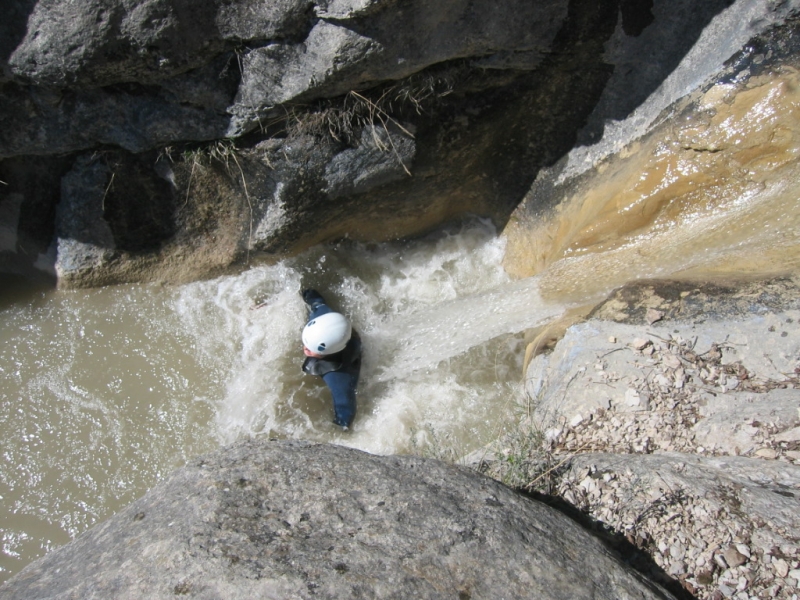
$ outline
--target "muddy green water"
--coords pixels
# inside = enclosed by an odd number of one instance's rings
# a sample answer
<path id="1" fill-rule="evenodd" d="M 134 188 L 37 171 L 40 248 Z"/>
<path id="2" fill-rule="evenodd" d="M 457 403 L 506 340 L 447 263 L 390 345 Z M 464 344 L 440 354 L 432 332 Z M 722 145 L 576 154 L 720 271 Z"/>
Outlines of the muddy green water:
<path id="1" fill-rule="evenodd" d="M 255 266 L 240 274 L 184 286 L 126 285 L 93 290 L 33 292 L 5 302 L 0 313 L 0 427 L 3 443 L 0 575 L 5 578 L 45 551 L 66 542 L 137 497 L 187 459 L 247 435 L 317 440 L 357 447 L 374 453 L 470 451 L 497 436 L 515 412 L 523 352 L 520 322 L 535 324 L 563 309 L 557 306 L 532 307 L 525 291 L 506 305 L 506 315 L 496 315 L 497 291 L 514 285 L 499 267 L 504 245 L 487 222 L 473 219 L 411 243 L 325 247 L 274 266 Z M 346 434 L 333 424 L 328 392 L 320 380 L 302 374 L 299 336 L 306 313 L 299 292 L 310 285 L 323 291 L 333 305 L 350 314 L 366 345 L 357 422 Z"/>
<path id="2" fill-rule="evenodd" d="M 604 180 L 561 206 L 551 219 L 505 242 L 488 223 L 474 218 L 412 242 L 368 245 L 348 243 L 316 248 L 301 256 L 270 266 L 253 266 L 240 274 L 178 287 L 134 285 L 82 291 L 6 292 L 0 303 L 0 431 L 3 460 L 0 471 L 0 582 L 51 548 L 61 545 L 139 496 L 190 458 L 246 436 L 305 439 L 340 444 L 375 453 L 464 454 L 498 437 L 520 417 L 526 404 L 520 386 L 525 331 L 553 320 L 576 304 L 593 303 L 624 282 L 649 277 L 700 278 L 775 275 L 800 269 L 800 76 L 793 71 L 751 87 L 735 99 L 724 85 L 709 91 L 705 101 L 718 123 L 687 122 L 662 139 L 654 139 L 630 150 L 630 157 L 605 167 Z M 300 334 L 306 312 L 298 292 L 315 286 L 338 308 L 351 316 L 365 346 L 357 421 L 346 434 L 333 425 L 329 395 L 321 380 L 301 374 Z M 504 259 L 520 273 L 534 265 L 536 276 L 511 281 L 502 266 Z"/>

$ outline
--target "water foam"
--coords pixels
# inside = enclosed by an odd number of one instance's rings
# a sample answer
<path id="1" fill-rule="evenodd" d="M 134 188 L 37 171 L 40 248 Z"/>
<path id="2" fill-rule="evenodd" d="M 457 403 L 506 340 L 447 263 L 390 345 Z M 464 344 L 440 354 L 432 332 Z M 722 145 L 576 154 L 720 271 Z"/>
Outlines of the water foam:
<path id="1" fill-rule="evenodd" d="M 198 352 L 224 382 L 224 393 L 215 404 L 217 433 L 222 444 L 246 435 L 309 439 L 344 444 L 379 453 L 403 452 L 425 442 L 422 431 L 434 430 L 452 438 L 464 431 L 462 445 L 473 447 L 487 440 L 503 412 L 496 409 L 507 393 L 505 381 L 517 382 L 521 373 L 519 338 L 507 339 L 522 330 L 512 324 L 530 310 L 532 288 L 525 289 L 523 301 L 505 303 L 506 322 L 498 327 L 497 299 L 515 288 L 499 266 L 504 246 L 489 222 L 475 219 L 416 241 L 380 244 L 344 243 L 333 247 L 313 249 L 304 255 L 275 265 L 254 267 L 240 275 L 184 286 L 174 306 L 187 331 L 193 332 Z M 365 352 L 359 394 L 359 414 L 352 432 L 343 432 L 333 424 L 329 393 L 320 380 L 303 374 L 299 335 L 305 320 L 305 310 L 299 292 L 308 286 L 321 290 L 333 306 L 349 315 L 364 341 Z M 469 352 L 479 346 L 491 357 Z M 470 309 L 476 298 L 484 298 L 479 307 Z M 498 385 L 498 371 L 505 375 Z"/>

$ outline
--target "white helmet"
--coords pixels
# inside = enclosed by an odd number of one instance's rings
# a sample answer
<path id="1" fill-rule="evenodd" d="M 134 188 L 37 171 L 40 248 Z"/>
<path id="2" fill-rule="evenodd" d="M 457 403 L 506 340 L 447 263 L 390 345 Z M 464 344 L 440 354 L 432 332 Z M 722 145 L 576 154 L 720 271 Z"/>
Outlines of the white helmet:
<path id="1" fill-rule="evenodd" d="M 352 329 L 350 323 L 344 315 L 335 312 L 331 312 L 322 315 L 307 323 L 302 333 L 302 339 L 304 346 L 313 352 L 320 355 L 328 355 L 342 351 L 351 337 Z"/>

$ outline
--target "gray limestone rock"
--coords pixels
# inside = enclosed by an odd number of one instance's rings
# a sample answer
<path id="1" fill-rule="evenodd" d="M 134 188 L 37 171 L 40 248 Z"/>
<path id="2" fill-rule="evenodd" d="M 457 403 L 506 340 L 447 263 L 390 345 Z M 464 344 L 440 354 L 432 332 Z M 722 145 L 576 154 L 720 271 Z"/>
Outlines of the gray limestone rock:
<path id="1" fill-rule="evenodd" d="M 774 389 L 761 394 L 747 393 L 732 394 L 728 393 L 708 394 L 701 403 L 699 410 L 700 420 L 691 428 L 696 437 L 702 443 L 730 455 L 752 455 L 765 445 L 764 428 L 785 429 L 795 423 L 800 423 L 800 393 L 794 389 Z M 776 442 L 784 441 L 778 436 L 774 436 Z"/>
<path id="2" fill-rule="evenodd" d="M 58 256 L 55 266 L 57 273 L 84 273 L 98 267 L 114 255 L 115 245 L 112 231 L 105 219 L 103 213 L 104 196 L 109 176 L 108 166 L 102 162 L 83 157 L 73 169 L 62 180 L 62 202 L 57 216 Z"/>
<path id="3" fill-rule="evenodd" d="M 392 131 L 378 127 L 364 129 L 359 147 L 345 150 L 335 156 L 326 166 L 324 178 L 327 184 L 325 190 L 331 198 L 361 193 L 379 185 L 404 178 L 409 173 L 407 165 L 412 165 L 416 148 L 413 138 L 396 129 Z"/>
<path id="4" fill-rule="evenodd" d="M 559 497 L 647 554 L 657 565 L 697 598 L 770 597 L 790 600 L 796 590 L 788 574 L 800 553 L 797 535 L 800 523 L 800 335 L 797 276 L 727 285 L 656 281 L 631 283 L 615 291 L 580 324 L 571 326 L 550 352 L 533 358 L 526 375 L 532 413 L 519 427 L 484 450 L 465 457 L 465 462 L 511 485 Z M 647 314 L 657 308 L 662 318 L 652 323 Z"/>
<path id="5" fill-rule="evenodd" d="M 529 365 L 526 377 L 528 394 L 536 400 L 536 418 L 546 428 L 569 422 L 579 415 L 585 416 L 600 411 L 626 412 L 646 409 L 633 398 L 663 386 L 672 391 L 677 387 L 696 406 L 700 419 L 693 428 L 698 444 L 718 444 L 734 452 L 736 446 L 743 453 L 754 448 L 754 442 L 746 443 L 746 428 L 754 422 L 769 422 L 786 429 L 799 418 L 796 410 L 798 393 L 795 389 L 779 389 L 782 383 L 795 374 L 800 356 L 800 330 L 797 325 L 800 312 L 794 309 L 758 314 L 741 315 L 730 318 L 714 318 L 713 302 L 706 305 L 707 321 L 700 324 L 678 320 L 650 325 L 634 325 L 594 319 L 569 328 L 552 353 L 539 355 Z M 677 340 L 692 340 L 693 355 L 702 356 L 720 346 L 723 350 L 718 359 L 722 368 L 716 373 L 671 352 Z"/>
<path id="6" fill-rule="evenodd" d="M 594 477 L 612 476 L 619 479 L 621 488 L 632 497 L 659 499 L 663 493 L 686 494 L 696 498 L 702 498 L 712 515 L 731 515 L 725 526 L 717 528 L 720 538 L 728 528 L 736 527 L 750 535 L 752 544 L 767 549 L 788 545 L 797 546 L 796 533 L 800 527 L 800 466 L 772 460 L 731 456 L 702 457 L 678 453 L 654 454 L 650 455 L 628 454 L 589 453 L 576 456 L 570 462 L 570 473 L 582 473 L 591 470 Z M 708 519 L 697 518 L 697 529 L 716 523 L 713 517 Z"/>
<path id="7" fill-rule="evenodd" d="M 221 53 L 233 47 L 228 41 L 254 38 L 263 40 L 299 33 L 308 21 L 303 9 L 310 4 L 302 0 L 254 4 L 245 0 L 229 3 L 182 0 L 148 0 L 132 3 L 116 0 L 90 0 L 79 3 L 59 1 L 36 2 L 27 18 L 27 31 L 8 58 L 8 75 L 16 81 L 44 87 L 100 87 L 123 83 L 155 84 L 204 65 Z"/>
<path id="8" fill-rule="evenodd" d="M 137 152 L 180 141 L 201 141 L 240 135 L 255 128 L 277 106 L 326 98 L 408 76 L 435 64 L 471 57 L 479 59 L 510 55 L 518 57 L 513 67 L 533 68 L 543 57 L 566 15 L 567 2 L 531 3 L 521 0 L 475 3 L 455 0 L 433 5 L 418 0 L 400 10 L 391 3 L 334 3 L 297 0 L 263 3 L 241 0 L 231 2 L 175 0 L 149 0 L 132 5 L 118 0 L 82 2 L 36 2 L 19 9 L 10 28 L 14 30 L 5 53 L 6 100 L 0 104 L 0 156 L 61 153 L 110 143 Z M 206 92 L 189 99 L 181 91 L 187 78 L 202 79 Z M 96 126 L 84 117 L 88 114 L 98 114 Z"/>
<path id="9" fill-rule="evenodd" d="M 151 211 L 161 214 L 175 205 L 204 208 L 204 213 L 175 215 L 173 252 L 160 253 L 161 247 L 115 258 L 138 263 L 94 261 L 97 277 L 61 279 L 64 286 L 157 279 L 175 281 L 208 276 L 259 251 L 275 255 L 300 252 L 311 244 L 343 238 L 378 241 L 418 234 L 467 213 L 490 218 L 501 228 L 527 195 L 519 214 L 537 216 L 571 187 L 567 183 L 598 160 L 647 132 L 670 104 L 721 77 L 746 77 L 750 42 L 763 46 L 762 66 L 797 54 L 792 20 L 800 1 L 724 0 L 665 2 L 470 1 L 284 0 L 264 3 L 251 0 L 148 0 L 133 3 L 120 0 L 27 0 L 14 4 L 1 28 L 0 161 L 20 160 L 29 171 L 45 157 L 73 159 L 68 153 L 128 151 L 140 162 L 151 153 L 193 154 L 218 144 L 234 144 L 243 163 L 263 146 L 281 149 L 262 156 L 274 174 L 238 166 L 216 170 L 203 184 L 224 193 L 215 204 L 204 197 L 193 203 L 198 173 L 181 178 L 177 164 L 174 194 L 147 195 Z M 32 213 L 33 186 L 16 175 L 0 191 L 0 202 L 19 203 L 21 213 Z M 197 261 L 195 249 L 211 239 L 209 227 L 181 230 L 180 223 L 204 220 L 221 222 L 226 243 L 205 251 L 212 258 Z M 15 248 L 1 252 L 11 271 L 30 270 L 30 255 Z M 39 222 L 17 221 L 39 232 L 53 230 L 54 200 Z M 13 210 L 0 211 L 1 226 L 14 235 Z M 65 263 L 73 245 L 57 242 Z M 160 227 L 143 235 L 164 240 Z M 109 215 L 116 236 L 125 235 Z M 738 51 L 736 65 L 723 66 Z M 771 39 L 754 38 L 778 30 Z M 381 131 L 369 144 L 369 131 Z M 304 157 L 291 149 L 303 145 Z"/>
<path id="10" fill-rule="evenodd" d="M 451 598 L 507 598 L 640 600 L 672 597 L 615 558 L 601 542 L 560 513 L 473 472 L 434 461 L 410 457 L 380 457 L 341 447 L 294 442 L 281 443 L 246 441 L 192 462 L 132 505 L 64 547 L 45 556 L 0 587 L 0 595 L 6 599 L 69 598 L 173 598 L 184 595 L 195 598 Z"/>

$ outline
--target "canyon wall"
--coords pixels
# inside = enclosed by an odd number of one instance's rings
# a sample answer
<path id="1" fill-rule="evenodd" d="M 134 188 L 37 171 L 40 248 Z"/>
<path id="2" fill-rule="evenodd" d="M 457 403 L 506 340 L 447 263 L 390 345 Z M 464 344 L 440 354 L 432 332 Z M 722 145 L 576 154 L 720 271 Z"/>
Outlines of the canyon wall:
<path id="1" fill-rule="evenodd" d="M 16 3 L 3 27 L 0 115 L 0 213 L 2 237 L 0 267 L 4 273 L 57 280 L 61 286 L 87 286 L 126 281 L 184 281 L 204 277 L 262 257 L 273 259 L 334 239 L 380 240 L 416 234 L 468 212 L 490 217 L 502 228 L 527 194 L 529 215 L 558 204 L 557 193 L 539 194 L 548 174 L 569 162 L 560 179 L 577 176 L 653 127 L 658 113 L 714 78 L 726 77 L 724 62 L 747 49 L 760 34 L 791 29 L 797 3 L 754 0 L 666 3 L 649 0 L 450 2 L 328 1 L 295 0 L 270 3 L 153 1 L 29 2 Z"/>
<path id="2" fill-rule="evenodd" d="M 798 173 L 798 1 L 736 0 L 473 1 L 313 0 L 250 1 L 100 0 L 81 2 L 27 0 L 14 4 L 0 28 L 0 273 L 75 287 L 134 281 L 190 282 L 259 260 L 274 260 L 331 239 L 382 240 L 417 234 L 468 212 L 491 217 L 507 238 L 506 269 L 517 277 L 540 275 L 543 295 L 571 301 L 642 278 L 662 275 L 696 280 L 783 274 L 800 266 L 795 188 Z M 293 443 L 245 442 L 194 462 L 131 507 L 20 573 L 2 588 L 8 597 L 115 597 L 353 595 L 490 597 L 500 588 L 511 597 L 671 597 L 562 515 L 473 473 L 416 458 L 377 458 L 341 448 Z M 557 403 L 541 441 L 558 463 L 552 491 L 631 536 L 630 545 L 660 559 L 643 570 L 674 590 L 716 598 L 761 585 L 760 592 L 787 598 L 798 568 L 796 438 L 797 308 L 746 303 L 746 325 L 724 323 L 717 330 L 737 333 L 737 352 L 689 342 L 708 311 L 706 292 L 689 284 L 675 293 L 669 285 L 650 296 L 655 321 L 640 314 L 631 328 L 606 315 L 570 331 L 552 354 L 532 345 L 529 396 Z M 770 332 L 781 336 L 782 372 L 762 375 L 751 361 Z M 756 391 L 763 409 L 743 424 L 718 397 L 752 410 Z M 610 392 L 587 396 L 566 391 L 578 376 Z M 678 314 L 694 301 L 703 305 L 684 322 Z M 643 484 L 637 490 L 620 483 L 626 476 Z M 729 525 L 729 535 L 712 523 L 717 516 Z M 687 421 L 666 423 L 660 410 Z M 588 448 L 596 452 L 573 460 L 566 458 Z M 645 478 L 659 469 L 664 484 Z M 723 436 L 710 424 L 727 421 Z"/>

